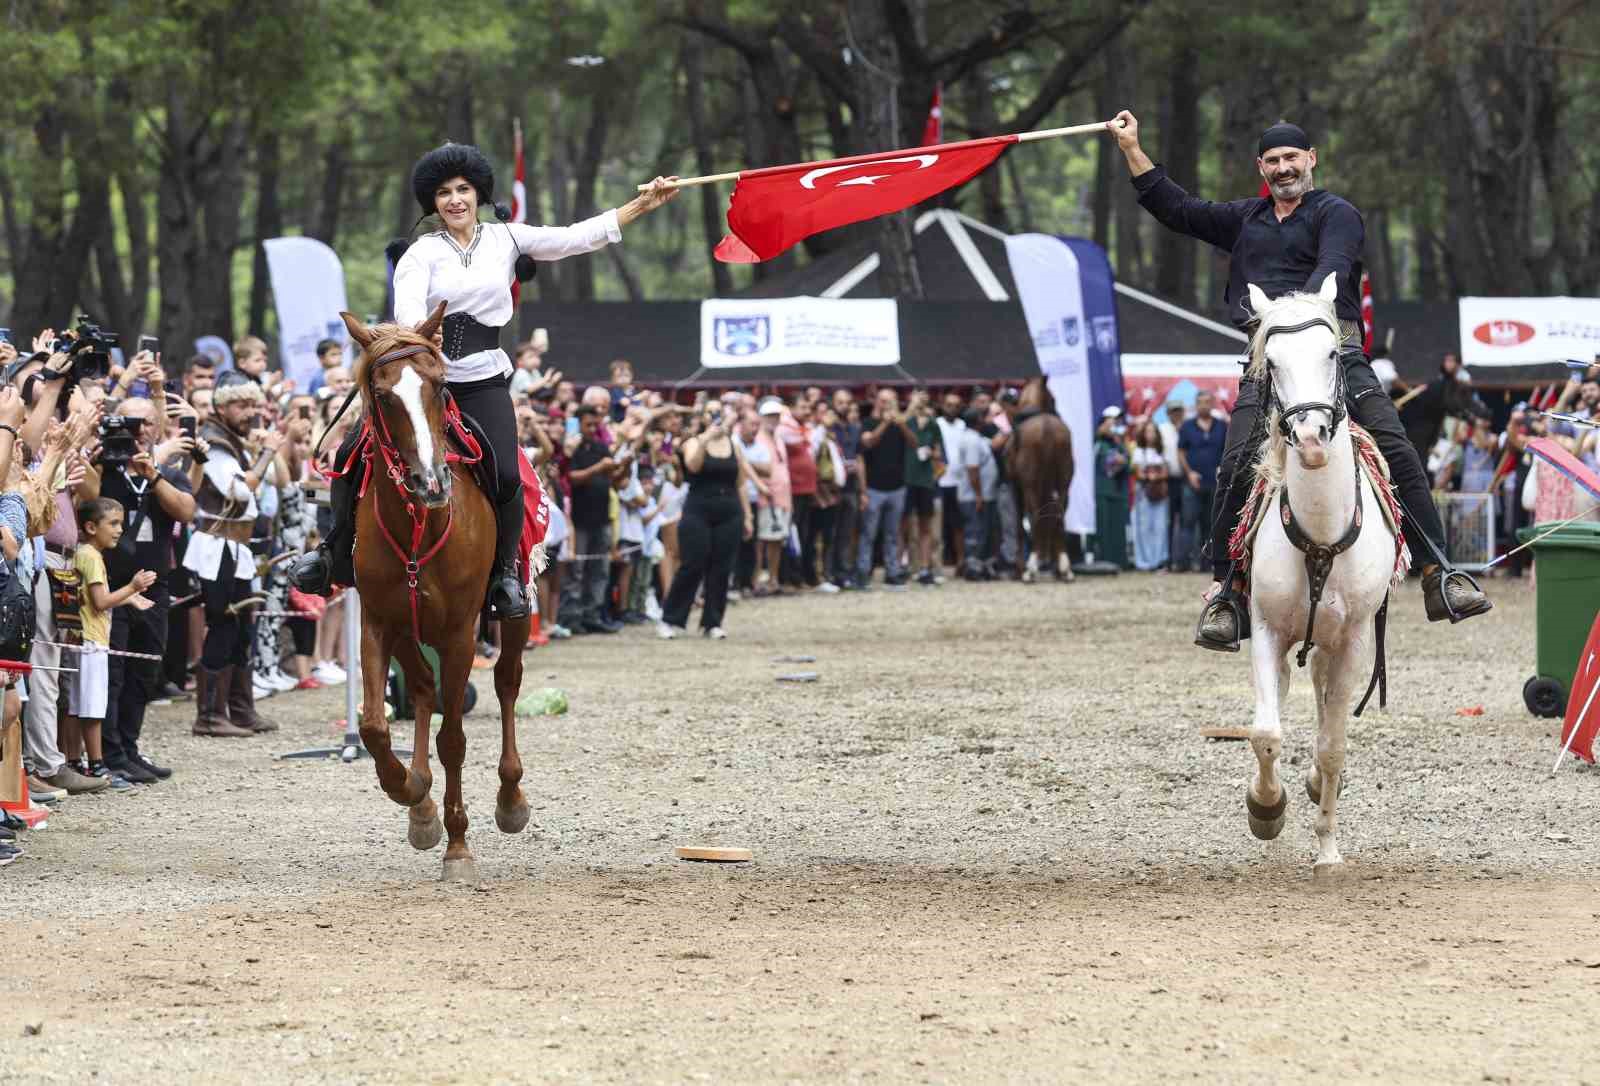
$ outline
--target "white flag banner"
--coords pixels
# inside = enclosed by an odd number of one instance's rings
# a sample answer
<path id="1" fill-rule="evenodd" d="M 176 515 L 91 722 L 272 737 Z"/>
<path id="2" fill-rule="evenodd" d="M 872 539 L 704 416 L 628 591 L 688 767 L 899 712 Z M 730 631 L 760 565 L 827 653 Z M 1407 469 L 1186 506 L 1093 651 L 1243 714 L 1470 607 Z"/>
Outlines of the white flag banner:
<path id="1" fill-rule="evenodd" d="M 1091 534 L 1096 531 L 1094 480 L 1095 419 L 1088 364 L 1087 326 L 1077 256 L 1060 238 L 1041 234 L 1008 235 L 1004 244 L 1038 362 L 1061 416 L 1071 431 L 1075 466 L 1064 523 L 1068 532 Z"/>
<path id="2" fill-rule="evenodd" d="M 307 237 L 282 237 L 264 241 L 279 326 L 280 349 L 284 373 L 294 380 L 297 389 L 304 390 L 321 370 L 315 344 L 324 339 L 332 339 L 344 346 L 348 357 L 349 336 L 339 312 L 348 309 L 344 274 L 337 254 L 322 242 Z"/>
<path id="3" fill-rule="evenodd" d="M 1600 299 L 1564 297 L 1463 297 L 1457 300 L 1463 365 L 1471 367 L 1541 364 L 1569 359 L 1590 362 L 1600 353 Z"/>
<path id="4" fill-rule="evenodd" d="M 775 299 L 709 299 L 701 302 L 702 366 L 708 368 L 736 368 L 815 364 L 850 366 L 890 366 L 901 360 L 897 303 L 892 299 L 844 299 L 798 297 Z"/>

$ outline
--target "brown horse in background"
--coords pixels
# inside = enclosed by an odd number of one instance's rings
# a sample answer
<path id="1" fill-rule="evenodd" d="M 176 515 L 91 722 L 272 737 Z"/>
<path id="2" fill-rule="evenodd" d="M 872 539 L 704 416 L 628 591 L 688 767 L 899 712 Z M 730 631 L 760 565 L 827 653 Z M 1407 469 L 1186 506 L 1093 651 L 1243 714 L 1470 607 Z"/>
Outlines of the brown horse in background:
<path id="1" fill-rule="evenodd" d="M 445 363 L 434 344 L 446 307 L 442 302 L 415 331 L 390 324 L 368 327 L 349 312 L 341 315 L 362 353 L 354 371 L 365 409 L 366 477 L 359 480 L 354 566 L 361 603 L 363 703 L 359 735 L 375 762 L 379 784 L 392 800 L 409 808 L 408 842 L 421 851 L 437 846 L 441 836 L 440 811 L 430 795 L 429 731 L 436 704 L 443 714 L 437 745 L 446 773 L 443 826 L 449 836 L 442 876 L 450 881 L 477 881 L 476 864 L 464 840 L 468 822 L 460 779 L 466 746 L 462 718 L 477 629 L 495 550 L 495 510 L 445 435 L 458 427 L 445 387 Z M 501 652 L 493 672 L 501 713 L 502 748 L 495 819 L 502 832 L 519 833 L 529 821 L 529 808 L 519 786 L 523 770 L 515 739 L 514 705 L 523 675 L 519 648 L 526 643 L 530 619 L 501 622 Z M 415 704 L 414 757 L 408 769 L 392 751 L 384 700 L 390 657 L 398 658 Z M 438 651 L 439 686 L 420 649 L 423 642 Z"/>
<path id="2" fill-rule="evenodd" d="M 1067 549 L 1064 517 L 1075 467 L 1070 429 L 1056 412 L 1056 404 L 1042 376 L 1027 381 L 1019 397 L 1016 419 L 1006 453 L 1006 466 L 1017 495 L 1018 514 L 1031 530 L 1031 543 L 1025 563 L 1019 547 L 1018 572 L 1020 579 L 1030 583 L 1036 580 L 1042 561 L 1044 569 L 1054 568 L 1059 580 L 1074 581 Z"/>

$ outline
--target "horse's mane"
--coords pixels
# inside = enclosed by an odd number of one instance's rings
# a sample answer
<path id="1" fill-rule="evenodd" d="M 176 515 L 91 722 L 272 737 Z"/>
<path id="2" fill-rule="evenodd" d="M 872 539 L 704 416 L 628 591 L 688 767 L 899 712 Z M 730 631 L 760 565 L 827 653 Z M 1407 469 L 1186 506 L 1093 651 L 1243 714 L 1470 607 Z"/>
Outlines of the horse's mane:
<path id="1" fill-rule="evenodd" d="M 410 329 L 394 323 L 384 323 L 370 326 L 369 330 L 374 337 L 370 344 L 359 354 L 353 369 L 352 376 L 355 387 L 366 388 L 367 373 L 374 360 L 398 348 L 411 345 L 432 346 L 431 341 Z"/>
<path id="2" fill-rule="evenodd" d="M 1317 293 L 1307 292 L 1292 292 L 1272 301 L 1266 309 L 1256 315 L 1256 326 L 1249 342 L 1249 362 L 1245 375 L 1250 378 L 1260 378 L 1266 373 L 1265 344 L 1272 329 L 1285 323 L 1281 318 L 1281 313 L 1293 306 L 1308 306 L 1314 309 L 1317 315 L 1325 318 L 1334 329 L 1339 327 L 1337 315 L 1333 304 L 1326 301 Z"/>

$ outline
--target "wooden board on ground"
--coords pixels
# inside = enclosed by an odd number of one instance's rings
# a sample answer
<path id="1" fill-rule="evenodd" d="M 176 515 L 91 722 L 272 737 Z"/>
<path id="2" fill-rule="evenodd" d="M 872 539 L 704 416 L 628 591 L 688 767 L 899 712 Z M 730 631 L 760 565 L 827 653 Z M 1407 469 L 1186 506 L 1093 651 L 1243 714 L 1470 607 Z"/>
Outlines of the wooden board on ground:
<path id="1" fill-rule="evenodd" d="M 1201 737 L 1210 740 L 1245 740 L 1249 739 L 1250 729 L 1246 726 L 1213 726 L 1200 729 Z"/>
<path id="2" fill-rule="evenodd" d="M 706 846 L 680 846 L 675 849 L 675 855 L 680 859 L 699 862 L 726 863 L 740 863 L 753 861 L 753 853 L 750 849 Z"/>

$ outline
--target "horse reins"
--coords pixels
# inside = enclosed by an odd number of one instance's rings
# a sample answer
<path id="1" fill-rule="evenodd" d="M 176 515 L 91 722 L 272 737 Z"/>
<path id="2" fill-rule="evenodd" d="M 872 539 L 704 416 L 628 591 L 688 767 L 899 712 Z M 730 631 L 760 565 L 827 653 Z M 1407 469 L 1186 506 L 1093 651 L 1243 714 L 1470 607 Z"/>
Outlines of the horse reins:
<path id="1" fill-rule="evenodd" d="M 376 407 L 371 375 L 385 364 L 412 356 L 435 353 L 430 345 L 410 344 L 383 354 L 370 363 L 363 386 L 354 389 L 335 419 L 335 423 L 358 393 L 365 391 L 373 407 L 364 420 L 356 445 L 343 468 L 335 467 L 322 469 L 326 475 L 337 477 L 347 474 L 357 459 L 366 461 L 356 501 L 364 497 L 373 474 L 374 459 L 371 454 L 375 447 L 383 462 L 385 471 L 405 504 L 412 528 L 409 555 L 385 524 L 380 507 L 374 513 L 381 534 L 405 567 L 414 639 L 421 646 L 419 610 L 419 581 L 422 568 L 437 555 L 449 538 L 453 527 L 454 504 L 447 505 L 447 522 L 439 538 L 424 552 L 422 546 L 429 518 L 429 510 L 417 502 L 415 493 L 406 485 L 403 458 L 391 435 L 383 412 Z M 446 463 L 476 464 L 482 460 L 482 448 L 463 422 L 458 404 L 447 389 L 440 389 L 445 401 L 443 419 L 447 434 L 454 434 L 469 456 L 446 450 Z"/>
<path id="2" fill-rule="evenodd" d="M 1264 357 L 1266 342 L 1274 335 L 1295 333 L 1317 327 L 1325 327 L 1333 334 L 1335 341 L 1335 372 L 1332 402 L 1309 401 L 1283 406 L 1277 392 L 1270 360 L 1266 361 L 1266 392 L 1267 400 L 1262 409 L 1269 410 L 1276 405 L 1279 410 L 1279 433 L 1290 445 L 1297 446 L 1298 442 L 1294 435 L 1291 421 L 1293 417 L 1314 411 L 1328 412 L 1330 419 L 1330 432 L 1336 431 L 1347 415 L 1345 400 L 1345 382 L 1342 362 L 1337 357 L 1340 332 L 1327 318 L 1319 316 L 1295 325 L 1270 328 L 1265 334 L 1262 345 Z"/>

